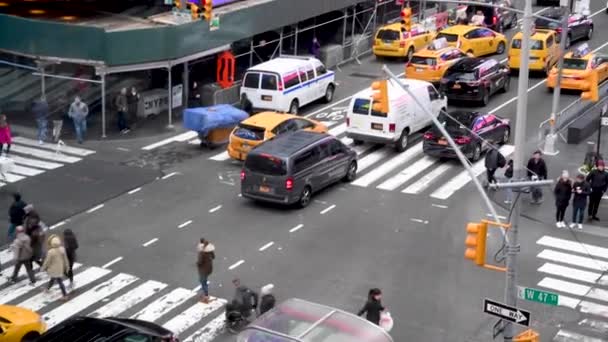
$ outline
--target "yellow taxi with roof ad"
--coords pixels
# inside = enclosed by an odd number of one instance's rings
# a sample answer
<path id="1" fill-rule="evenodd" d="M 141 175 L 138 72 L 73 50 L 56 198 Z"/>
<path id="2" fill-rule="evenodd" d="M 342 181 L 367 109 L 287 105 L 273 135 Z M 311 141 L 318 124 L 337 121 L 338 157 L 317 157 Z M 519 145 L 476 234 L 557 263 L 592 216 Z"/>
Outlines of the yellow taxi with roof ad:
<path id="1" fill-rule="evenodd" d="M 265 141 L 284 133 L 302 130 L 311 131 L 321 133 L 327 133 L 327 127 L 320 122 L 295 115 L 272 112 L 262 112 L 242 121 L 235 127 L 230 136 L 227 151 L 230 157 L 234 159 L 243 161 L 251 149 Z"/>
<path id="2" fill-rule="evenodd" d="M 445 72 L 449 67 L 462 58 L 469 56 L 458 48 L 449 46 L 445 38 L 435 40 L 426 48 L 414 54 L 410 61 L 406 64 L 405 73 L 406 78 L 415 79 L 435 83 L 439 83 Z"/>
<path id="3" fill-rule="evenodd" d="M 562 89 L 578 90 L 585 91 L 589 89 L 591 80 L 591 70 L 597 70 L 598 74 L 598 82 L 601 83 L 608 79 L 608 56 L 600 55 L 591 52 L 587 44 L 583 44 L 572 51 L 567 53 L 564 57 L 562 73 L 562 77 L 560 85 Z M 547 77 L 547 86 L 549 91 L 553 90 L 557 83 L 558 71 L 555 66 Z"/>
<path id="4" fill-rule="evenodd" d="M 39 336 L 43 334 L 46 330 L 46 325 L 39 314 L 31 310 L 15 306 L 5 305 L 0 305 L 0 341 L 5 342 L 33 342 L 37 340 Z"/>
<path id="5" fill-rule="evenodd" d="M 507 40 L 505 36 L 488 28 L 466 25 L 455 25 L 442 30 L 437 34 L 436 39 L 445 38 L 450 46 L 456 47 L 465 52 L 471 54 L 475 57 L 483 56 L 493 54 L 501 54 L 505 52 L 507 44 Z"/>
<path id="6" fill-rule="evenodd" d="M 559 45 L 557 42 L 557 35 L 555 31 L 547 30 L 535 29 L 530 40 L 530 48 L 529 69 L 532 71 L 541 71 L 548 73 L 557 62 L 559 58 Z M 508 55 L 508 64 L 511 69 L 519 70 L 521 60 L 520 58 L 523 33 L 519 32 L 512 37 Z"/>
<path id="7" fill-rule="evenodd" d="M 376 34 L 372 49 L 375 56 L 380 57 L 404 57 L 411 58 L 415 51 L 421 49 L 430 43 L 435 35 L 435 33 L 424 29 L 422 25 L 413 25 L 411 31 L 407 32 L 401 32 L 401 24 L 398 22 L 392 24 L 386 25 L 380 28 Z"/>

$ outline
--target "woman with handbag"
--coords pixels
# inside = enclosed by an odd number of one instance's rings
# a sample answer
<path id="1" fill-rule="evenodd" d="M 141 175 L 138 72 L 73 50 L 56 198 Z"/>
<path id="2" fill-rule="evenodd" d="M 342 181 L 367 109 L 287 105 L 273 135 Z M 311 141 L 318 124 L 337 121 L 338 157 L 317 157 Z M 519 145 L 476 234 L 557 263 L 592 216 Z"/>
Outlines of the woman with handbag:
<path id="1" fill-rule="evenodd" d="M 380 324 L 381 313 L 385 310 L 381 302 L 382 294 L 380 289 L 374 288 L 369 291 L 368 295 L 368 299 L 363 308 L 359 311 L 357 315 L 361 316 L 366 312 L 366 319 L 371 322 L 377 325 L 381 325 Z"/>

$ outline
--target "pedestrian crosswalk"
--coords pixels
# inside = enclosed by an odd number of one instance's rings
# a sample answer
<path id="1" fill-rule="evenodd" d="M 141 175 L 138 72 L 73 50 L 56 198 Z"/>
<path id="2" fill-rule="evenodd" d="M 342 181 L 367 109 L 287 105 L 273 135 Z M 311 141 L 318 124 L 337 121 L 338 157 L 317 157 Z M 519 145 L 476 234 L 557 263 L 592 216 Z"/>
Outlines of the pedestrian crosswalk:
<path id="1" fill-rule="evenodd" d="M 13 138 L 8 158 L 4 153 L 0 160 L 0 187 L 4 186 L 8 183 L 14 183 L 25 179 L 31 177 L 37 176 L 51 170 L 59 168 L 67 164 L 77 163 L 86 157 L 96 153 L 89 149 L 49 143 L 40 144 L 35 140 L 19 136 Z"/>
<path id="2" fill-rule="evenodd" d="M 558 305 L 579 311 L 581 315 L 577 324 L 562 326 L 552 340 L 556 342 L 568 342 L 575 341 L 588 342 L 605 341 L 608 334 L 608 274 L 608 248 L 580 242 L 545 235 L 535 242 L 542 250 L 536 255 L 541 264 L 538 270 L 542 278 L 535 284 L 538 288 L 559 294 Z"/>
<path id="3" fill-rule="evenodd" d="M 346 124 L 335 121 L 322 123 L 329 127 L 329 133 L 339 138 L 344 143 L 355 150 L 358 156 L 358 178 L 350 184 L 357 187 L 372 188 L 387 191 L 397 191 L 404 194 L 415 195 L 428 194 L 432 198 L 443 200 L 448 199 L 472 180 L 468 172 L 455 160 L 447 161 L 427 156 L 423 152 L 422 142 L 415 143 L 402 153 L 395 152 L 392 146 L 384 146 L 371 144 L 355 145 L 352 139 L 345 136 Z M 485 172 L 485 167 L 483 158 L 471 165 L 475 175 L 479 176 Z M 227 162 L 230 158 L 226 151 L 209 156 L 208 160 Z M 502 145 L 499 150 L 506 158 L 514 151 L 513 145 Z M 197 143 L 194 138 L 191 143 Z"/>
<path id="4" fill-rule="evenodd" d="M 210 342 L 224 332 L 224 308 L 226 300 L 219 298 L 214 298 L 207 304 L 199 302 L 196 290 L 174 287 L 158 281 L 141 279 L 134 275 L 93 266 L 85 266 L 79 263 L 74 264 L 74 281 L 76 288 L 71 292 L 67 301 L 61 301 L 62 294 L 56 284 L 49 293 L 42 291 L 47 285 L 49 278 L 44 272 L 36 273 L 36 283 L 31 285 L 23 269 L 16 283 L 9 282 L 7 277 L 12 274 L 13 268 L 5 266 L 13 262 L 11 250 L 0 251 L 0 259 L 3 265 L 0 280 L 0 304 L 15 305 L 38 312 L 45 321 L 49 329 L 75 315 L 83 315 L 95 317 L 122 317 L 139 319 L 159 324 L 175 333 L 181 341 L 200 342 Z"/>

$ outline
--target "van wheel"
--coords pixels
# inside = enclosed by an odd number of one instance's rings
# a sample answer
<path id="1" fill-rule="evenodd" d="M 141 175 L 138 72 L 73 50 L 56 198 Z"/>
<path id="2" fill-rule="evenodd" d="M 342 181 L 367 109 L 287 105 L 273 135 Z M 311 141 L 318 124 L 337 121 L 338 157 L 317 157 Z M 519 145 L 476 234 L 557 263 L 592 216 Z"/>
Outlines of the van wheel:
<path id="1" fill-rule="evenodd" d="M 408 50 L 407 54 L 407 58 L 408 62 L 412 60 L 414 52 L 414 48 L 412 47 L 411 46 Z"/>
<path id="2" fill-rule="evenodd" d="M 343 177 L 343 181 L 346 182 L 351 182 L 355 180 L 356 178 L 357 169 L 357 165 L 356 161 L 352 161 L 349 165 L 346 175 Z"/>
<path id="3" fill-rule="evenodd" d="M 478 161 L 480 159 L 481 155 L 481 146 L 480 144 L 476 144 L 474 148 L 474 150 L 471 157 L 471 161 L 474 162 Z"/>
<path id="4" fill-rule="evenodd" d="M 409 133 L 407 129 L 404 129 L 401 134 L 395 145 L 395 149 L 397 152 L 401 152 L 405 151 L 408 145 L 408 141 Z"/>
<path id="5" fill-rule="evenodd" d="M 21 340 L 21 342 L 33 342 L 37 340 L 40 336 L 37 332 L 30 332 L 24 336 Z"/>
<path id="6" fill-rule="evenodd" d="M 503 54 L 505 50 L 505 44 L 504 42 L 500 42 L 497 47 L 496 53 L 499 54 Z"/>
<path id="7" fill-rule="evenodd" d="M 305 187 L 302 192 L 298 201 L 298 205 L 300 208 L 304 208 L 308 206 L 310 204 L 312 195 L 312 191 L 310 187 L 311 186 L 305 186 Z"/>
<path id="8" fill-rule="evenodd" d="M 333 99 L 335 89 L 333 85 L 330 84 L 327 88 L 325 93 L 324 100 L 326 103 L 330 103 Z"/>
<path id="9" fill-rule="evenodd" d="M 292 114 L 296 115 L 298 114 L 299 106 L 298 100 L 294 99 L 291 103 L 289 109 L 289 113 Z"/>

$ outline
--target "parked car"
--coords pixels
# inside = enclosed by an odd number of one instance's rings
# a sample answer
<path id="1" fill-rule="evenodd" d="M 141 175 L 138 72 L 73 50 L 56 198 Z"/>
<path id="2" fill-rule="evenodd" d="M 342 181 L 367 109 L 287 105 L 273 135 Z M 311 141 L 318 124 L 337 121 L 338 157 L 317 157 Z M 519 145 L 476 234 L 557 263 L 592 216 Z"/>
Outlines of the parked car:
<path id="1" fill-rule="evenodd" d="M 440 92 L 446 95 L 449 100 L 457 100 L 480 101 L 483 106 L 488 105 L 490 96 L 500 91 L 507 92 L 510 85 L 509 68 L 493 59 L 489 58 L 474 58 L 466 57 L 452 65 L 446 72 L 441 81 Z"/>
<path id="2" fill-rule="evenodd" d="M 509 142 L 511 132 L 510 121 L 493 114 L 485 114 L 477 112 L 455 111 L 448 114 L 442 113 L 438 118 L 465 156 L 473 161 L 479 160 L 483 152 L 489 148 L 489 145 L 484 143 L 484 140 L 493 142 L 495 144 L 505 144 Z M 456 158 L 456 154 L 446 139 L 434 125 L 423 135 L 423 152 L 430 156 L 442 158 Z"/>
<path id="3" fill-rule="evenodd" d="M 38 340 L 39 336 L 45 332 L 46 326 L 40 315 L 33 311 L 21 307 L 5 305 L 0 305 L 0 341 L 5 342 L 33 342 Z"/>
<path id="4" fill-rule="evenodd" d="M 566 47 L 569 48 L 572 42 L 584 39 L 589 40 L 593 37 L 594 25 L 592 20 L 588 15 L 574 13 L 569 15 L 568 20 L 568 25 L 566 43 Z M 566 10 L 562 8 L 552 8 L 543 12 L 542 16 L 559 22 L 552 21 L 542 18 L 537 18 L 535 21 L 535 27 L 541 29 L 548 29 L 556 31 L 558 39 L 561 37 L 562 27 L 561 23 L 566 14 Z"/>
<path id="5" fill-rule="evenodd" d="M 243 197 L 255 200 L 278 203 L 287 205 L 296 204 L 301 207 L 305 207 L 310 203 L 313 193 L 341 180 L 348 182 L 352 181 L 356 178 L 357 166 L 357 153 L 345 145 L 332 135 L 300 130 L 296 132 L 284 134 L 272 140 L 266 141 L 250 151 L 245 160 L 244 166 L 241 172 L 241 192 Z"/>
<path id="6" fill-rule="evenodd" d="M 75 316 L 57 325 L 42 335 L 36 342 L 65 342 L 69 341 L 90 342 L 124 342 L 128 341 L 163 342 L 178 342 L 177 337 L 170 331 L 159 325 L 149 322 L 140 320 L 121 318 L 98 318 L 79 316 Z"/>

